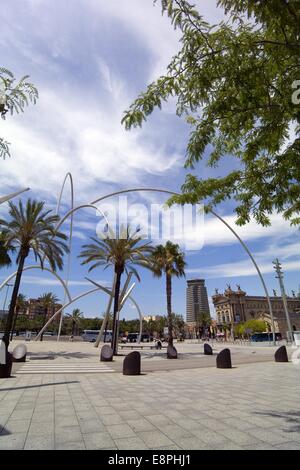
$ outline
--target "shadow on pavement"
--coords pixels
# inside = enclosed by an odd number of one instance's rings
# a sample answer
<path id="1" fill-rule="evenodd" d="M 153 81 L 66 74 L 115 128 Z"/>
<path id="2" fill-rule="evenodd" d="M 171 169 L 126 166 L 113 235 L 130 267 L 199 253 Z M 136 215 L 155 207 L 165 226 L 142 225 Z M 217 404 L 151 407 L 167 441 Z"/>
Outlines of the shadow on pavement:
<path id="1" fill-rule="evenodd" d="M 257 415 L 263 415 L 267 417 L 268 416 L 278 418 L 278 423 L 280 427 L 280 420 L 291 425 L 292 426 L 288 429 L 283 429 L 284 432 L 300 432 L 300 411 L 281 412 L 277 411 L 268 411 L 264 412 L 253 412 Z"/>
<path id="2" fill-rule="evenodd" d="M 47 383 L 32 385 L 26 385 L 17 387 L 1 388 L 0 387 L 0 392 L 6 391 L 10 391 L 23 389 L 38 388 L 48 386 L 57 385 L 61 385 L 70 384 L 79 383 L 79 381 L 67 381 L 69 382 L 63 381 L 65 382 L 59 382 Z"/>
<path id="3" fill-rule="evenodd" d="M 31 359 L 44 358 L 50 359 L 51 358 L 61 357 L 67 359 L 82 359 L 91 357 L 95 357 L 95 354 L 86 353 L 78 352 L 72 352 L 66 351 L 56 352 L 50 351 L 44 354 L 32 352 L 29 352 L 28 355 Z"/>

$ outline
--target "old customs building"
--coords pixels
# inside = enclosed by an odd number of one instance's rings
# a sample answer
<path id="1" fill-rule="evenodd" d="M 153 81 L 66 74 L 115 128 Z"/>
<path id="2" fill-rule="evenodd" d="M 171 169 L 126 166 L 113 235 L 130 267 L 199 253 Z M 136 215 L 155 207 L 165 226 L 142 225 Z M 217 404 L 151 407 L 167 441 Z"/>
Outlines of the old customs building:
<path id="1" fill-rule="evenodd" d="M 267 298 L 263 296 L 250 296 L 237 285 L 237 290 L 233 290 L 229 284 L 223 294 L 219 293 L 217 288 L 215 293 L 212 297 L 213 304 L 215 308 L 217 319 L 217 323 L 220 327 L 225 324 L 232 325 L 245 322 L 252 319 L 260 319 L 266 322 L 268 330 L 271 331 L 271 320 L 268 305 Z M 274 317 L 275 331 L 281 333 L 283 337 L 286 337 L 286 333 L 288 329 L 282 298 L 275 295 L 270 298 Z M 300 330 L 300 297 L 292 296 L 294 297 L 287 297 L 287 301 L 290 320 L 293 330 Z"/>

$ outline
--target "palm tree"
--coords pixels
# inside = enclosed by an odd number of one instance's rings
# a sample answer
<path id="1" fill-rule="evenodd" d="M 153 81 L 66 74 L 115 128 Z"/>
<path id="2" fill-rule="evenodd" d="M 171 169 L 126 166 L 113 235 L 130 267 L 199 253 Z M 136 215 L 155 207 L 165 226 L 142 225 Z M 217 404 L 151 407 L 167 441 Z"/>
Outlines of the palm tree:
<path id="1" fill-rule="evenodd" d="M 20 293 L 17 298 L 15 309 L 15 313 L 13 321 L 13 323 L 11 331 L 10 341 L 12 340 L 18 315 L 20 311 L 25 309 L 27 306 L 27 300 L 25 295 Z"/>
<path id="2" fill-rule="evenodd" d="M 100 266 L 105 266 L 105 270 L 108 266 L 113 266 L 116 278 L 114 297 L 113 320 L 113 330 L 111 346 L 115 355 L 117 352 L 117 317 L 119 309 L 119 299 L 122 273 L 132 271 L 139 281 L 139 276 L 133 265 L 143 266 L 141 267 L 151 268 L 149 257 L 153 250 L 149 242 L 142 244 L 143 236 L 137 236 L 137 232 L 131 233 L 130 226 L 121 228 L 119 239 L 109 227 L 107 235 L 100 240 L 93 238 L 90 239 L 95 243 L 82 246 L 84 249 L 78 257 L 84 258 L 82 265 L 92 263 L 88 271 L 90 271 Z"/>
<path id="3" fill-rule="evenodd" d="M 28 198 L 25 207 L 20 199 L 18 206 L 9 201 L 9 209 L 10 221 L 0 220 L 0 226 L 3 237 L 5 247 L 13 247 L 18 249 L 17 261 L 18 267 L 11 299 L 3 340 L 8 348 L 9 340 L 9 336 L 12 326 L 19 289 L 25 261 L 31 251 L 34 255 L 36 260 L 40 261 L 42 268 L 44 265 L 44 261 L 47 260 L 53 270 L 62 269 L 63 265 L 63 255 L 68 251 L 68 247 L 64 242 L 68 237 L 61 232 L 56 232 L 55 227 L 59 220 L 59 216 L 50 214 L 52 210 L 44 210 L 44 202 L 39 202 Z"/>
<path id="4" fill-rule="evenodd" d="M 203 336 L 203 333 L 207 327 L 211 324 L 211 317 L 209 313 L 210 312 L 203 311 L 199 311 L 201 312 L 196 313 L 196 324 L 198 328 L 198 330 L 199 338 Z"/>
<path id="5" fill-rule="evenodd" d="M 56 295 L 51 292 L 47 292 L 42 295 L 38 298 L 38 301 L 40 305 L 43 310 L 43 326 L 44 326 L 46 322 L 49 309 L 51 309 L 54 305 L 58 303 L 59 300 Z M 40 341 L 43 341 L 43 332 L 40 337 Z"/>
<path id="6" fill-rule="evenodd" d="M 12 251 L 13 251 L 13 247 L 7 247 L 5 244 L 4 238 L 2 232 L 0 235 L 0 268 L 3 267 L 7 267 L 11 266 L 12 260 L 11 262 L 11 257 L 9 256 L 9 252 Z"/>
<path id="7" fill-rule="evenodd" d="M 172 309 L 171 299 L 172 295 L 172 276 L 181 277 L 185 275 L 184 269 L 186 265 L 184 258 L 184 253 L 180 249 L 179 245 L 171 242 L 167 241 L 166 245 L 158 245 L 152 254 L 151 258 L 154 276 L 161 278 L 164 273 L 166 277 L 167 314 L 168 320 L 168 344 L 172 346 L 173 344 L 173 332 Z"/>
<path id="8" fill-rule="evenodd" d="M 71 336 L 72 335 L 73 337 L 75 332 L 75 327 L 79 327 L 81 323 L 82 317 L 83 319 L 83 314 L 80 310 L 80 309 L 77 308 L 72 311 L 72 314 L 66 314 L 67 317 L 71 320 L 72 324 Z"/>

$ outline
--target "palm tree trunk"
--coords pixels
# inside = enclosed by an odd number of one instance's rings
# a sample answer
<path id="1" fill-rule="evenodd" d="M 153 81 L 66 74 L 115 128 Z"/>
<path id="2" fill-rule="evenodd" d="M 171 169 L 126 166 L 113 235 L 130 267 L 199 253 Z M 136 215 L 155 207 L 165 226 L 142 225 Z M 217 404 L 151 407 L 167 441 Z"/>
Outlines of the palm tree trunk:
<path id="1" fill-rule="evenodd" d="M 172 294 L 171 277 L 169 274 L 166 274 L 166 285 L 167 305 L 168 325 L 168 336 L 169 336 L 168 340 L 168 344 L 173 347 L 173 332 L 172 315 L 171 296 Z"/>
<path id="2" fill-rule="evenodd" d="M 13 338 L 13 334 L 15 329 L 17 318 L 19 313 L 19 309 L 16 309 L 15 315 L 14 315 L 12 327 L 10 336 L 10 340 L 11 342 Z"/>
<path id="3" fill-rule="evenodd" d="M 117 272 L 115 290 L 114 299 L 113 320 L 113 325 L 112 340 L 111 345 L 113 352 L 114 355 L 118 354 L 117 353 L 117 343 L 118 339 L 117 335 L 118 330 L 117 319 L 119 307 L 119 298 L 120 290 L 121 278 L 122 272 Z"/>
<path id="4" fill-rule="evenodd" d="M 75 329 L 75 325 L 76 323 L 73 319 L 72 323 L 72 327 L 71 336 L 74 336 Z"/>
<path id="5" fill-rule="evenodd" d="M 13 290 L 7 318 L 5 328 L 4 334 L 2 339 L 6 346 L 6 349 L 8 349 L 9 342 L 9 338 L 13 323 L 15 312 L 16 305 L 19 291 L 20 284 L 24 266 L 25 260 L 27 256 L 27 253 L 21 250 L 20 252 L 18 268 L 16 276 Z"/>

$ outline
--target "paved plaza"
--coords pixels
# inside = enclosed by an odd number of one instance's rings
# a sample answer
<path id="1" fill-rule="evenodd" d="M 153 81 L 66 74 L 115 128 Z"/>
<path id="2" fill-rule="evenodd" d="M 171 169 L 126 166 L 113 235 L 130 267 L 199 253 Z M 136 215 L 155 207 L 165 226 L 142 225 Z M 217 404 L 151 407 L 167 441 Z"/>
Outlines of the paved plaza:
<path id="1" fill-rule="evenodd" d="M 212 363 L 200 363 L 207 360 L 198 351 L 202 345 L 178 345 L 188 356 L 174 361 L 165 359 L 160 354 L 155 358 L 149 357 L 150 351 L 143 353 L 142 366 L 144 373 L 139 376 L 124 376 L 119 372 L 123 357 L 108 365 L 99 363 L 99 351 L 89 344 L 45 342 L 41 343 L 29 343 L 29 361 L 25 364 L 15 364 L 12 378 L 0 380 L 0 449 L 165 449 L 169 450 L 214 449 L 300 449 L 300 365 L 272 362 L 273 348 L 243 348 L 233 347 L 233 368 L 229 370 L 215 369 L 215 355 Z M 192 368 L 182 369 L 180 364 L 188 361 Z M 47 359 L 50 351 L 55 359 Z M 193 363 L 197 360 L 200 364 L 197 369 Z M 145 372 L 146 365 L 150 363 L 149 370 Z"/>

